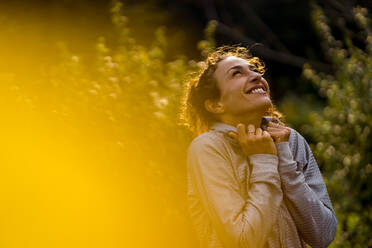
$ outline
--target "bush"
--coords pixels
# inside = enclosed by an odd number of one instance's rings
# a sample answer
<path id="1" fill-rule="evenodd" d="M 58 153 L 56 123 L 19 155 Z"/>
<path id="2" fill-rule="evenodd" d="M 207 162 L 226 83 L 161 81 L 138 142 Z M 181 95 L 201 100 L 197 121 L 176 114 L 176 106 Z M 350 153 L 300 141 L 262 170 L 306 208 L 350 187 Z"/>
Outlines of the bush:
<path id="1" fill-rule="evenodd" d="M 316 142 L 313 146 L 314 152 L 321 166 L 338 219 L 338 229 L 337 236 L 333 244 L 334 247 L 366 247 L 372 246 L 372 214 L 372 140 L 371 132 L 372 124 L 372 35 L 370 27 L 371 21 L 367 17 L 367 10 L 359 7 L 354 9 L 354 18 L 360 29 L 359 37 L 364 37 L 364 42 L 357 46 L 353 44 L 353 40 L 351 36 L 346 35 L 344 41 L 336 40 L 321 8 L 314 6 L 313 20 L 323 40 L 323 44 L 332 63 L 334 74 L 317 73 L 307 65 L 303 69 L 304 76 L 312 81 L 319 89 L 319 93 L 327 99 L 327 105 L 320 114 L 314 113 L 311 117 L 313 123 L 305 128 L 312 133 Z"/>

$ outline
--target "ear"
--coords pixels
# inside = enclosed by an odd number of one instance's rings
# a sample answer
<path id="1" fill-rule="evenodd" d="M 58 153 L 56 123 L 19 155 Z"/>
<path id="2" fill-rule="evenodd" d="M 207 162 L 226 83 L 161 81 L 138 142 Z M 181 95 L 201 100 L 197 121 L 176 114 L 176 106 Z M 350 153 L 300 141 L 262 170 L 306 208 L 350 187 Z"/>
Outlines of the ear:
<path id="1" fill-rule="evenodd" d="M 204 106 L 206 109 L 208 111 L 215 114 L 220 114 L 224 113 L 225 107 L 220 101 L 207 99 L 204 103 Z"/>

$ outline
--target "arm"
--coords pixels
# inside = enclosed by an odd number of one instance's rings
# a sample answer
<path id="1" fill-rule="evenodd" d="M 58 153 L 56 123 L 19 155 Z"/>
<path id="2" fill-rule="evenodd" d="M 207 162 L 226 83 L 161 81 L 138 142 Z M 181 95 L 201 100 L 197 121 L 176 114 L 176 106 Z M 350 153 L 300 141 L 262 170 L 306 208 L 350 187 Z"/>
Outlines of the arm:
<path id="1" fill-rule="evenodd" d="M 239 185 L 235 177 L 231 164 L 221 140 L 216 138 L 204 137 L 204 139 L 198 139 L 193 142 L 190 147 L 188 157 L 188 168 L 191 178 L 195 182 L 199 192 L 201 200 L 218 235 L 225 247 L 261 247 L 265 244 L 272 227 L 276 220 L 279 208 L 282 198 L 279 175 L 277 170 L 278 160 L 277 156 L 269 154 L 258 154 L 250 156 L 250 161 L 252 165 L 252 171 L 250 181 L 250 187 L 248 193 L 248 198 L 243 198 L 239 192 Z"/>
<path id="2" fill-rule="evenodd" d="M 286 204 L 304 240 L 312 247 L 327 247 L 334 239 L 337 227 L 337 220 L 334 212 L 323 180 L 317 164 L 309 147 L 305 139 L 293 130 L 292 131 L 296 136 L 298 143 L 296 148 L 298 152 L 302 152 L 306 162 L 303 167 L 303 171 L 298 169 L 298 162 L 294 160 L 289 146 L 289 142 L 282 142 L 277 144 L 277 149 L 279 157 L 279 171 L 281 178 Z"/>

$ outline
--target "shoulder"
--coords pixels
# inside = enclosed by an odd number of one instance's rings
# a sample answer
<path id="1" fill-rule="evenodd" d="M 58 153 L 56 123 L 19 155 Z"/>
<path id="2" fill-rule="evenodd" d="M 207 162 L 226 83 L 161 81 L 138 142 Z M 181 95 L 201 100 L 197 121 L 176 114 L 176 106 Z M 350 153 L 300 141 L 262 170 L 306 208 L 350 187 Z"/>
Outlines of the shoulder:
<path id="1" fill-rule="evenodd" d="M 290 133 L 289 141 L 291 148 L 297 148 L 297 149 L 301 147 L 301 146 L 308 145 L 304 137 L 296 130 L 292 128 L 289 128 L 291 132 Z"/>
<path id="2" fill-rule="evenodd" d="M 206 153 L 213 153 L 218 154 L 222 156 L 226 155 L 226 146 L 227 144 L 226 139 L 222 133 L 214 131 L 208 131 L 196 137 L 191 143 L 188 150 L 188 155 L 194 155 Z"/>
<path id="3" fill-rule="evenodd" d="M 300 160 L 304 162 L 305 163 L 307 163 L 312 153 L 310 147 L 307 142 L 306 140 L 299 132 L 292 128 L 290 128 L 291 131 L 289 139 L 289 144 L 291 148 L 292 153 L 296 160 Z"/>
<path id="4" fill-rule="evenodd" d="M 302 135 L 296 130 L 292 128 L 289 127 L 290 131 L 291 131 L 289 139 L 290 139 L 290 141 L 294 142 L 298 142 L 303 140 L 304 139 Z"/>
<path id="5" fill-rule="evenodd" d="M 209 131 L 204 133 L 203 133 L 198 136 L 195 138 L 193 140 L 190 145 L 191 146 L 202 144 L 219 143 L 223 143 L 224 141 L 223 133 L 222 135 L 220 132 L 213 131 Z"/>

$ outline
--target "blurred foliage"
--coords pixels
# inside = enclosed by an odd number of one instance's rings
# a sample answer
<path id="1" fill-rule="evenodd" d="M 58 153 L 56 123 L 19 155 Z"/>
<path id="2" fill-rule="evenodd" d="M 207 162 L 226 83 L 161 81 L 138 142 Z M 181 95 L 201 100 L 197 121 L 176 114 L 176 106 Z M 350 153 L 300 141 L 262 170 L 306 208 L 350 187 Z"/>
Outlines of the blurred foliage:
<path id="1" fill-rule="evenodd" d="M 311 124 L 304 127 L 308 133 L 312 133 L 313 137 L 316 142 L 313 146 L 313 150 L 326 178 L 328 188 L 338 219 L 338 233 L 331 247 L 372 247 L 372 241 L 371 235 L 372 229 L 372 140 L 371 132 L 372 124 L 372 42 L 371 21 L 365 8 L 357 7 L 353 10 L 355 21 L 358 25 L 360 36 L 365 38 L 355 46 L 353 39 L 345 32 L 344 40 L 338 40 L 334 38 L 331 27 L 327 24 L 327 18 L 321 8 L 314 4 L 313 19 L 318 32 L 322 38 L 324 47 L 331 62 L 334 70 L 333 74 L 316 73 L 309 65 L 304 67 L 303 74 L 306 78 L 310 79 L 319 90 L 319 94 L 327 99 L 327 106 L 319 113 L 313 113 L 310 118 Z"/>
<path id="2" fill-rule="evenodd" d="M 3 180 L 8 191 L 7 195 L 18 194 L 21 199 L 28 197 L 48 197 L 32 185 L 36 184 L 52 192 L 61 187 L 60 192 L 55 195 L 61 205 L 31 201 L 32 206 L 24 219 L 16 217 L 14 213 L 8 215 L 13 219 L 5 222 L 34 230 L 26 233 L 20 231 L 26 240 L 17 240 L 15 227 L 7 229 L 7 237 L 0 237 L 1 247 L 45 247 L 76 247 L 194 247 L 194 238 L 187 215 L 186 194 L 185 152 L 192 136 L 179 126 L 178 114 L 182 84 L 187 74 L 199 68 L 197 63 L 180 56 L 170 60 L 167 54 L 167 40 L 164 27 L 157 29 L 149 47 L 138 44 L 127 24 L 129 19 L 120 13 L 125 9 L 119 1 L 113 1 L 111 11 L 115 34 L 109 47 L 105 38 L 100 38 L 96 46 L 96 55 L 88 61 L 78 55 L 71 53 L 66 46 L 60 44 L 63 60 L 58 64 L 45 67 L 41 77 L 34 81 L 21 81 L 11 75 L 2 75 L 3 103 L 2 108 L 5 118 L 2 126 L 4 143 L 2 151 L 16 149 L 21 156 L 13 158 L 8 164 L 22 168 L 29 150 L 36 154 L 28 158 L 28 162 L 46 179 L 27 179 L 28 191 L 10 173 L 15 169 L 9 169 L 8 178 Z M 83 184 L 92 185 L 92 190 L 74 205 L 73 200 L 82 187 L 66 171 L 67 186 L 54 171 L 60 165 L 65 170 L 71 165 L 70 173 L 75 175 L 80 169 L 90 184 L 81 179 Z M 52 213 L 45 215 L 36 209 L 52 208 L 55 213 L 62 212 L 64 217 L 59 219 Z M 31 228 L 33 222 L 44 223 L 39 226 Z M 54 160 L 62 157 L 64 166 Z M 100 176 L 114 182 L 101 182 Z M 71 211 L 81 212 L 80 216 L 72 215 Z M 77 160 L 73 161 L 70 153 L 74 153 Z M 21 133 L 23 137 L 15 138 L 16 133 Z M 31 144 L 34 148 L 25 148 Z M 112 186 L 101 187 L 101 184 Z M 27 138 L 30 142 L 25 144 Z"/>

